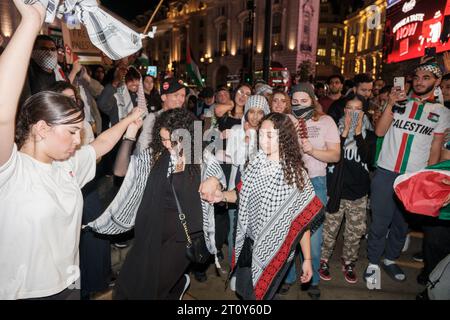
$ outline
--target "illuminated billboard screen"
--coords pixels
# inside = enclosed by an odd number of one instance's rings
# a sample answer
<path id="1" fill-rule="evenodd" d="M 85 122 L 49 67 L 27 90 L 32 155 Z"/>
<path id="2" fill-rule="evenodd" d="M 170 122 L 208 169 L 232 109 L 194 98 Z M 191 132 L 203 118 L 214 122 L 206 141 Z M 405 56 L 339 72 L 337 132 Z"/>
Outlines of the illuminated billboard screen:
<path id="1" fill-rule="evenodd" d="M 386 17 L 385 36 L 384 47 L 385 45 L 385 55 L 387 63 L 397 62 L 422 57 L 425 53 L 425 48 L 436 48 L 436 52 L 438 53 L 450 50 L 450 42 L 448 37 L 450 32 L 450 0 L 401 0 L 387 9 Z"/>

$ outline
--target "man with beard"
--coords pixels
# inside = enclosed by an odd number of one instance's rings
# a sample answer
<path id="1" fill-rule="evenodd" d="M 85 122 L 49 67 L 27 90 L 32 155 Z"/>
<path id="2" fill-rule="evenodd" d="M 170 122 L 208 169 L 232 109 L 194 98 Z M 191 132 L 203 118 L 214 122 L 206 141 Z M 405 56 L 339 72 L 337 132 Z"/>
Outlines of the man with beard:
<path id="1" fill-rule="evenodd" d="M 367 113 L 369 109 L 370 103 L 369 99 L 372 95 L 373 83 L 373 79 L 369 75 L 365 74 L 359 74 L 354 77 L 354 86 L 352 90 L 347 94 L 347 98 L 350 95 L 358 95 L 364 99 L 363 107 L 363 111 Z M 332 103 L 327 113 L 332 117 L 337 124 L 344 115 L 344 111 L 346 103 L 346 99 L 340 98 L 340 99 Z"/>
<path id="2" fill-rule="evenodd" d="M 320 104 L 324 113 L 327 113 L 332 103 L 338 100 L 342 97 L 342 91 L 344 83 L 344 79 L 342 75 L 338 74 L 330 76 L 327 80 L 327 84 L 329 89 L 328 95 L 320 98 L 319 101 Z"/>
<path id="3" fill-rule="evenodd" d="M 440 87 L 443 95 L 444 103 L 445 107 L 447 107 L 447 109 L 450 109 L 450 73 L 447 73 L 447 74 L 443 76 Z"/>
<path id="4" fill-rule="evenodd" d="M 375 131 L 376 135 L 385 137 L 381 149 L 376 172 L 371 185 L 372 222 L 370 226 L 368 242 L 368 255 L 369 265 L 366 270 L 365 277 L 369 288 L 377 287 L 376 281 L 379 280 L 379 262 L 384 254 L 382 265 L 387 274 L 395 281 L 404 281 L 406 277 L 403 271 L 395 262 L 402 250 L 408 230 L 408 226 L 403 215 L 403 210 L 396 204 L 393 188 L 394 181 L 400 174 L 416 172 L 438 162 L 445 133 L 450 120 L 448 110 L 435 101 L 434 90 L 440 84 L 442 73 L 439 67 L 436 63 L 428 61 L 418 66 L 414 72 L 412 96 L 407 99 L 406 93 L 397 87 L 392 89 L 389 101 L 384 112 L 379 120 Z M 402 107 L 396 106 L 396 102 L 406 100 L 406 104 Z"/>

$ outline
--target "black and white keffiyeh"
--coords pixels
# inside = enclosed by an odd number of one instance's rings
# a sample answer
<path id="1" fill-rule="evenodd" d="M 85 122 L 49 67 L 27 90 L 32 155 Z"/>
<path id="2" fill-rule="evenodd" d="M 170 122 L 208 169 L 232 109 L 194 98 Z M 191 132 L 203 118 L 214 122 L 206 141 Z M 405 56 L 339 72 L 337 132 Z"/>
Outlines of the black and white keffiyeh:
<path id="1" fill-rule="evenodd" d="M 46 9 L 46 15 L 45 22 L 52 23 L 56 17 L 61 18 L 66 14 L 70 14 L 76 17 L 86 28 L 91 42 L 111 59 L 116 60 L 132 55 L 142 48 L 142 39 L 148 37 L 153 38 L 157 27 L 153 27 L 152 31 L 145 35 L 135 31 L 116 19 L 100 8 L 96 0 L 23 0 L 25 4 L 33 4 L 39 1 Z"/>
<path id="2" fill-rule="evenodd" d="M 235 250 L 235 255 L 233 261 L 233 267 L 239 258 L 246 237 L 250 237 L 254 241 L 252 256 L 252 281 L 256 300 L 265 299 L 272 289 L 274 281 L 279 275 L 287 261 L 292 260 L 295 247 L 303 233 L 322 208 L 322 204 L 316 195 L 306 172 L 304 172 L 305 185 L 302 191 L 285 183 L 284 175 L 281 165 L 271 162 L 261 150 L 249 164 L 244 173 L 240 193 L 239 211 Z"/>
<path id="3" fill-rule="evenodd" d="M 136 217 L 145 189 L 152 165 L 151 160 L 151 149 L 146 149 L 137 156 L 132 156 L 129 165 L 125 178 L 116 196 L 101 216 L 94 221 L 89 223 L 87 226 L 97 233 L 113 235 L 123 233 L 130 230 L 134 227 Z M 203 222 L 203 228 L 205 240 L 208 249 L 211 254 L 216 254 L 215 235 L 214 205 L 202 200 Z M 216 177 L 226 187 L 226 182 L 224 174 L 219 164 L 213 155 L 205 150 L 201 167 L 201 180 L 203 181 L 210 177 Z M 168 170 L 169 176 L 173 171 L 174 165 L 172 163 Z"/>

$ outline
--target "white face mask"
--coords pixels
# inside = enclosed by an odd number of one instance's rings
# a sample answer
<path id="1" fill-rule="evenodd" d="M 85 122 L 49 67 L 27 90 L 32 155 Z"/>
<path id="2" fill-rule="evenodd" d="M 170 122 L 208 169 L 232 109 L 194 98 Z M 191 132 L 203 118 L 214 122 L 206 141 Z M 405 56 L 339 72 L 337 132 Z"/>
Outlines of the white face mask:
<path id="1" fill-rule="evenodd" d="M 32 51 L 32 56 L 31 56 L 35 63 L 39 65 L 42 69 L 51 70 L 55 69 L 57 65 L 57 53 L 56 51 L 40 50 L 37 49 Z"/>

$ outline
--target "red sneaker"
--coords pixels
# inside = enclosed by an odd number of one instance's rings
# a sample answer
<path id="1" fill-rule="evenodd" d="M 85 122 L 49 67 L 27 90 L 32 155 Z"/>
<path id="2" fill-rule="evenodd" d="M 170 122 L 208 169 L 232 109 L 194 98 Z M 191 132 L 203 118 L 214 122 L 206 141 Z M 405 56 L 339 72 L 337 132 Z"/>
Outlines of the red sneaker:
<path id="1" fill-rule="evenodd" d="M 321 279 L 325 281 L 328 281 L 332 279 L 329 269 L 329 266 L 327 261 L 323 260 L 322 259 L 320 263 L 319 274 Z"/>
<path id="2" fill-rule="evenodd" d="M 357 278 L 356 274 L 354 270 L 355 266 L 354 263 L 350 263 L 348 264 L 343 264 L 342 270 L 344 274 L 345 280 L 349 283 L 353 284 L 357 282 Z"/>

